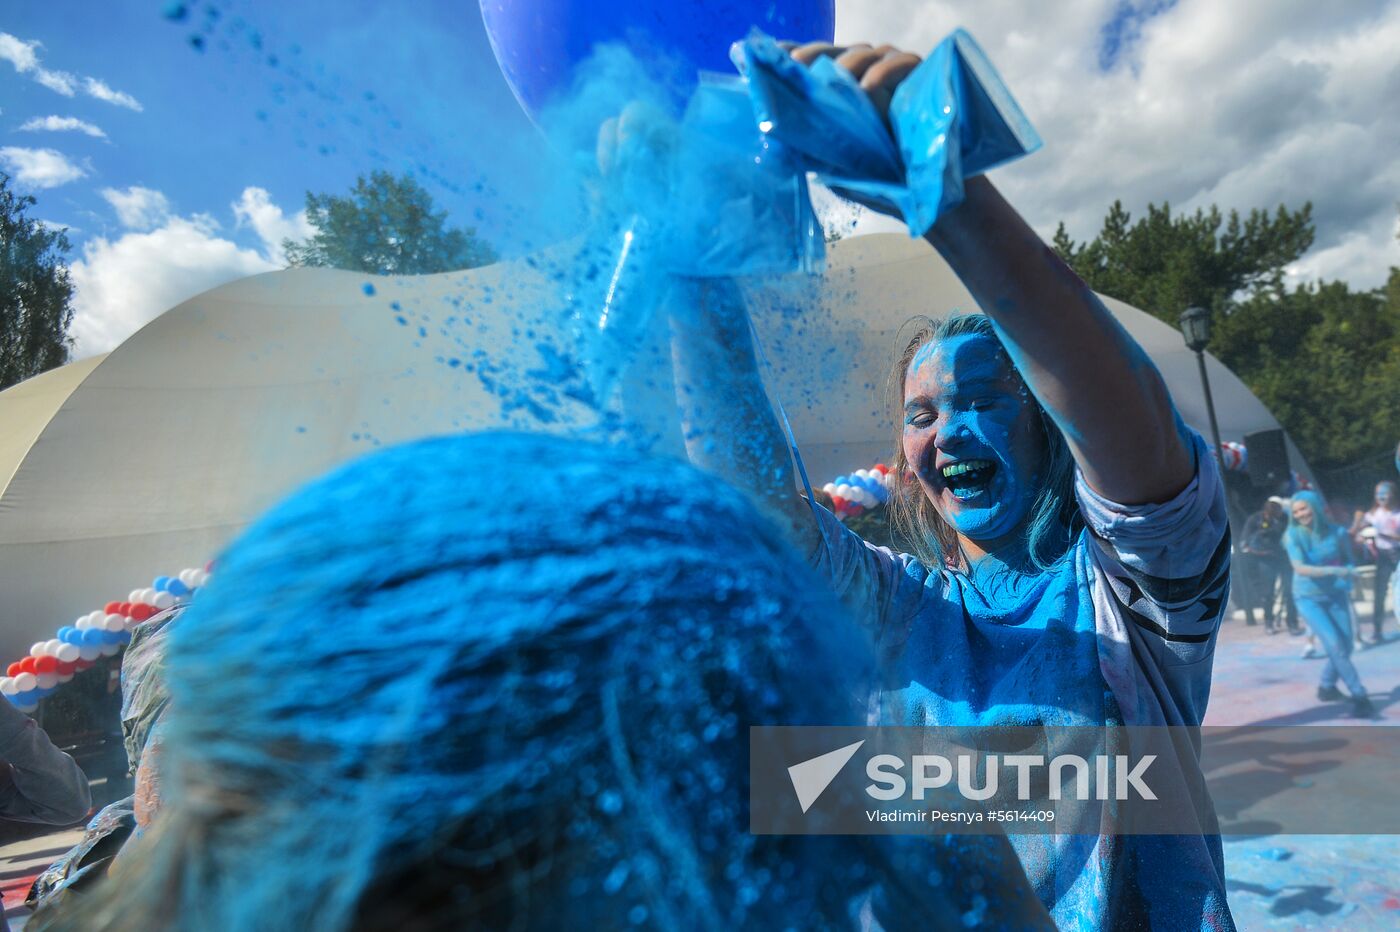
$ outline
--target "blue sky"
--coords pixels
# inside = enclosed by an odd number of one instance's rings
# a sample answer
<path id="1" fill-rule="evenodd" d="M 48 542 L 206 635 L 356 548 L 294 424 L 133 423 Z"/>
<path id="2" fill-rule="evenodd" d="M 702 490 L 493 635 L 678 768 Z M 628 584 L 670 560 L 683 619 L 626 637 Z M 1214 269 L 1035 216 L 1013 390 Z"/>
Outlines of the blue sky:
<path id="1" fill-rule="evenodd" d="M 307 189 L 343 191 L 359 173 L 375 168 L 415 171 L 465 223 L 484 200 L 474 185 L 489 178 L 495 156 L 490 137 L 529 131 L 494 63 L 475 4 L 389 0 L 286 5 L 255 2 L 187 6 L 186 18 L 176 22 L 165 14 L 179 6 L 151 0 L 122 4 L 50 0 L 13 7 L 0 21 L 0 29 L 23 41 L 38 41 L 42 68 L 95 78 L 139 101 L 140 112 L 79 93 L 67 98 L 12 68 L 0 67 L 3 145 L 54 148 L 87 173 L 79 182 L 36 191 L 41 217 L 76 228 L 75 241 L 119 231 L 120 224 L 99 191 L 136 185 L 163 192 L 176 212 L 222 215 L 247 185 L 263 188 L 283 208 L 299 208 Z M 77 118 L 105 132 L 106 140 L 80 132 L 18 131 L 27 120 L 54 116 Z M 493 124 L 485 133 L 479 121 L 488 115 Z M 483 209 L 483 226 L 490 226 L 491 212 Z"/>
<path id="2" fill-rule="evenodd" d="M 456 225 L 475 226 L 507 253 L 524 248 L 531 233 L 513 222 L 542 165 L 538 138 L 499 74 L 475 3 L 393 0 L 277 4 L 255 1 L 185 4 L 154 0 L 114 4 L 86 0 L 49 0 L 10 7 L 0 19 L 0 166 L 38 200 L 34 216 L 70 230 L 74 282 L 76 357 L 107 350 L 162 310 L 224 280 L 280 266 L 282 237 L 306 233 L 300 214 L 307 191 L 342 193 L 358 175 L 376 169 L 414 173 Z"/>

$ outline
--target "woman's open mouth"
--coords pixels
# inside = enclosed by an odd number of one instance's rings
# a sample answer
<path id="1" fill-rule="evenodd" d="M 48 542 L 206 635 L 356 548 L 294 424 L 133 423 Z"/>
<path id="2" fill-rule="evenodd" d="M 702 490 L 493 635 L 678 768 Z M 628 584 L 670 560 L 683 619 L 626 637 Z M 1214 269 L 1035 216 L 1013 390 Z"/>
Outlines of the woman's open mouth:
<path id="1" fill-rule="evenodd" d="M 987 491 L 997 469 L 996 464 L 987 460 L 968 460 L 946 465 L 940 470 L 942 480 L 951 493 L 960 500 L 971 500 Z"/>

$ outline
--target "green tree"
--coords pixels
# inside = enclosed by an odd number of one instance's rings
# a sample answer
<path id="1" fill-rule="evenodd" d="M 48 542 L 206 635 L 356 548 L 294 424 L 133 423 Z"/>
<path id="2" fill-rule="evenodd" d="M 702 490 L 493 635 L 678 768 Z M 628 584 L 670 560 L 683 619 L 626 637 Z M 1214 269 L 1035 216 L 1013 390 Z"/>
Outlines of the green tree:
<path id="1" fill-rule="evenodd" d="M 41 222 L 26 215 L 36 203 L 34 197 L 16 194 L 10 187 L 10 176 L 0 171 L 0 389 L 67 362 L 71 345 L 68 331 L 73 315 L 71 302 L 74 291 L 64 257 L 71 247 L 64 231 L 47 229 Z"/>
<path id="2" fill-rule="evenodd" d="M 1400 270 L 1392 270 L 1387 287 L 1373 291 L 1354 291 L 1342 282 L 1307 284 L 1289 291 L 1284 282 L 1284 269 L 1303 255 L 1315 238 L 1310 204 L 1295 212 L 1282 206 L 1272 213 L 1255 209 L 1242 219 L 1236 211 L 1226 217 L 1215 207 L 1175 217 L 1168 206 L 1149 206 L 1146 216 L 1136 221 L 1115 201 L 1097 237 L 1081 245 L 1070 240 L 1061 223 L 1053 247 L 1092 288 L 1145 310 L 1176 327 L 1181 311 L 1192 304 L 1211 308 L 1215 320 L 1209 350 L 1238 375 L 1278 418 L 1315 470 L 1333 470 L 1390 450 L 1400 429 Z"/>
<path id="3" fill-rule="evenodd" d="M 288 239 L 282 243 L 290 266 L 322 266 L 385 275 L 434 273 L 472 268 L 496 261 L 493 249 L 478 237 L 473 228 L 448 228 L 446 212 L 434 212 L 430 194 L 408 174 L 396 178 L 383 170 L 359 177 L 349 196 L 310 193 L 306 197 L 307 219 L 316 232 L 302 243 Z"/>
<path id="4" fill-rule="evenodd" d="M 1206 307 L 1219 314 L 1228 313 L 1238 296 L 1282 292 L 1284 268 L 1301 257 L 1314 242 L 1310 203 L 1293 212 L 1281 205 L 1274 214 L 1255 209 L 1244 219 L 1234 210 L 1227 217 L 1214 206 L 1185 215 L 1174 215 L 1169 204 L 1148 205 L 1146 216 L 1135 221 L 1117 200 L 1105 218 L 1102 230 L 1094 239 L 1083 244 L 1073 243 L 1061 222 L 1054 238 L 1053 247 L 1093 289 L 1143 309 L 1176 327 L 1181 310 L 1193 305 Z"/>
<path id="5" fill-rule="evenodd" d="M 1240 304 L 1224 321 L 1212 340 L 1213 349 L 1259 397 L 1287 429 L 1314 468 L 1328 472 L 1389 451 L 1400 432 L 1400 301 L 1400 270 L 1392 269 L 1388 288 L 1355 292 L 1342 282 L 1308 284 L 1281 296 L 1260 296 Z"/>

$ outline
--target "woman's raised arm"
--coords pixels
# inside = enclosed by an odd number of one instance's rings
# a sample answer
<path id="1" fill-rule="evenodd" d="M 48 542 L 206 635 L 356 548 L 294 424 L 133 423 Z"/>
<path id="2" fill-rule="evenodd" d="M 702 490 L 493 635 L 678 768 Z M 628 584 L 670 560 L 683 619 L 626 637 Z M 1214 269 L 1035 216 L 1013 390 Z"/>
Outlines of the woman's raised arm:
<path id="1" fill-rule="evenodd" d="M 1082 280 L 1050 249 L 983 176 L 967 179 L 964 202 L 941 217 L 925 237 L 946 259 L 982 309 L 995 322 L 1019 372 L 1063 432 L 1090 486 L 1108 499 L 1125 504 L 1162 502 L 1179 492 L 1192 480 L 1192 456 L 1176 430 L 1175 414 L 1163 380 L 1153 364 Z M 832 56 L 857 79 L 879 111 L 886 112 L 897 86 L 919 65 L 920 57 L 888 47 L 811 45 L 795 48 L 793 58 L 808 65 L 821 56 Z"/>
<path id="2" fill-rule="evenodd" d="M 808 504 L 798 493 L 788 444 L 768 399 L 757 364 L 745 301 L 737 283 L 724 279 L 678 279 L 672 294 L 672 351 L 676 391 L 688 456 L 691 462 L 745 490 L 791 530 L 794 544 L 805 554 L 814 548 L 821 534 Z"/>
<path id="3" fill-rule="evenodd" d="M 1154 364 L 1105 307 L 1101 300 L 1040 238 L 985 178 L 968 179 L 965 202 L 947 214 L 925 235 L 956 272 L 984 312 L 994 320 L 1019 372 L 1062 430 L 1089 485 L 1106 498 L 1126 504 L 1168 501 L 1192 480 L 1192 456 L 1176 430 L 1174 410 L 1165 385 Z"/>

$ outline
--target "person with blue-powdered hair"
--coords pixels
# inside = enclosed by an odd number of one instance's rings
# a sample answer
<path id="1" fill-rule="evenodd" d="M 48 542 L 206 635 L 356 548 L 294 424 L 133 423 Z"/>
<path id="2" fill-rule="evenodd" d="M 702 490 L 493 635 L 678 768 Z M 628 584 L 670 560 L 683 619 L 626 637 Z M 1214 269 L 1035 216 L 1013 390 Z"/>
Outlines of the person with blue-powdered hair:
<path id="1" fill-rule="evenodd" d="M 1192 737 L 1207 708 L 1214 648 L 1229 588 L 1230 546 L 1222 482 L 1212 450 L 1179 419 L 1160 373 L 1099 299 L 1034 232 L 984 176 L 965 181 L 964 198 L 925 233 L 986 313 L 915 323 L 896 348 L 892 404 L 897 482 L 892 507 L 909 540 L 906 555 L 868 545 L 798 494 L 786 442 L 763 390 L 740 290 L 713 281 L 692 287 L 690 309 L 673 313 L 673 355 L 692 462 L 734 478 L 783 520 L 813 566 L 831 581 L 877 640 L 883 720 L 906 725 L 1074 727 L 1181 726 L 1184 736 L 1176 760 L 1158 762 L 1206 801 L 1199 823 L 1172 836 L 1118 834 L 1107 811 L 1056 836 L 1012 835 L 1030 881 L 1060 927 L 1111 929 L 1231 929 L 1221 844 Z M 805 65 L 827 56 L 849 71 L 882 116 L 901 100 L 901 82 L 920 66 L 920 57 L 886 47 L 807 45 L 790 52 Z"/>
<path id="2" fill-rule="evenodd" d="M 1290 525 L 1284 536 L 1284 544 L 1293 568 L 1293 590 L 1298 611 L 1325 651 L 1327 659 L 1317 693 L 1319 700 L 1330 701 L 1346 698 L 1336 685 L 1340 678 L 1350 692 L 1353 715 L 1360 717 L 1373 717 L 1375 711 L 1351 659 L 1353 635 L 1350 602 L 1353 578 L 1356 574 L 1355 558 L 1347 530 L 1328 519 L 1322 497 L 1314 491 L 1300 491 L 1292 496 Z"/>
<path id="3" fill-rule="evenodd" d="M 166 662 L 170 704 L 165 721 L 166 788 L 160 815 L 104 882 L 46 917 L 46 928 L 134 930 L 712 929 L 851 928 L 870 920 L 888 929 L 960 928 L 966 914 L 1009 929 L 1050 927 L 1008 846 L 964 846 L 953 840 L 755 836 L 748 832 L 748 727 L 770 723 L 855 724 L 864 717 L 856 674 L 870 663 L 870 646 L 781 534 L 730 488 L 688 466 L 561 438 L 495 433 L 421 441 L 368 456 L 308 486 L 258 520 L 218 561 L 218 573 L 172 630 Z M 464 478 L 508 471 L 517 495 L 484 497 Z"/>

